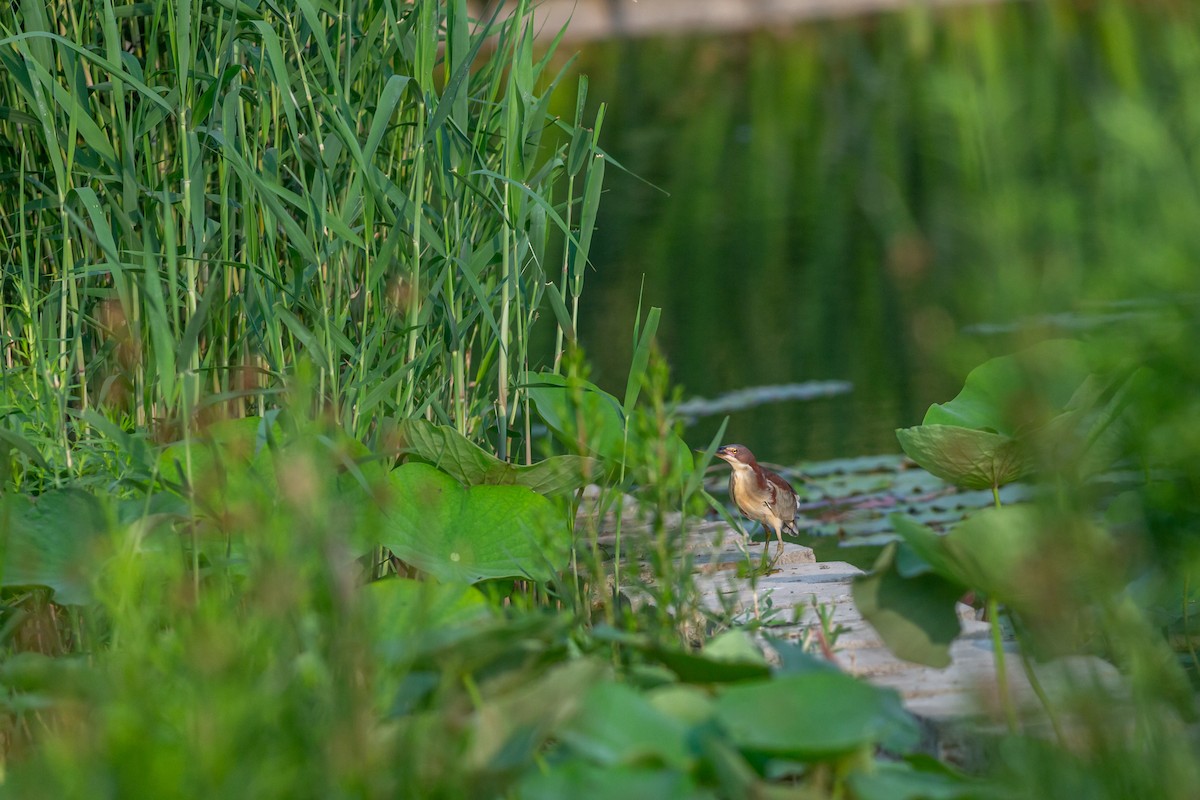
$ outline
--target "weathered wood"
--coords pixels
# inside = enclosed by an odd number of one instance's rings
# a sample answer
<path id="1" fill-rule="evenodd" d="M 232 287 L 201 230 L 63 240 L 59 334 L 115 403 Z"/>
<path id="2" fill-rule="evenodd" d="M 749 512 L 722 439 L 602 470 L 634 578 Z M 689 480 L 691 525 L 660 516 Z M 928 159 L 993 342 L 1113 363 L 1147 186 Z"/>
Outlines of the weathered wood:
<path id="1" fill-rule="evenodd" d="M 851 594 L 852 581 L 863 570 L 844 562 L 815 562 L 811 549 L 787 543 L 772 572 L 752 582 L 731 569 L 712 569 L 713 564 L 728 567 L 747 559 L 738 544 L 739 535 L 712 522 L 689 534 L 686 547 L 693 555 L 702 601 L 711 609 L 730 608 L 770 622 L 769 635 L 777 639 L 807 642 L 814 650 L 820 625 L 814 606 L 825 606 L 832 627 L 841 629 L 832 644 L 834 659 L 842 670 L 878 685 L 894 688 L 900 693 L 907 708 L 921 720 L 925 734 L 923 750 L 963 766 L 975 766 L 981 757 L 980 731 L 1003 729 L 1003 714 L 996 687 L 995 670 L 988 623 L 976 620 L 972 609 L 959 605 L 963 632 L 951 647 L 952 664 L 942 670 L 900 660 L 889 651 L 855 607 Z M 1036 666 L 1037 676 L 1057 704 L 1068 700 L 1071 692 L 1102 688 L 1110 699 L 1126 694 L 1122 679 L 1113 665 L 1094 657 L 1075 656 Z M 1005 641 L 1010 689 L 1026 729 L 1051 736 L 1048 720 L 1024 672 L 1014 641 Z M 756 563 L 760 554 L 756 545 L 749 554 Z"/>

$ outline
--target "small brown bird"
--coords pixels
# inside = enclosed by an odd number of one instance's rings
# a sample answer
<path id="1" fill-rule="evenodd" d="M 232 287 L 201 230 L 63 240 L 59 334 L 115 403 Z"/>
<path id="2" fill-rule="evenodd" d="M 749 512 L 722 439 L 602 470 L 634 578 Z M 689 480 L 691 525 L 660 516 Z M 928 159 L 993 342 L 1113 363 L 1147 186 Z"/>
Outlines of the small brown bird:
<path id="1" fill-rule="evenodd" d="M 795 521 L 797 512 L 798 498 L 794 489 L 786 480 L 777 474 L 760 466 L 749 449 L 739 444 L 730 444 L 719 447 L 715 455 L 728 462 L 732 468 L 729 490 L 731 497 L 743 515 L 774 530 L 781 549 L 783 544 L 782 531 L 790 527 L 793 534 L 797 532 Z"/>

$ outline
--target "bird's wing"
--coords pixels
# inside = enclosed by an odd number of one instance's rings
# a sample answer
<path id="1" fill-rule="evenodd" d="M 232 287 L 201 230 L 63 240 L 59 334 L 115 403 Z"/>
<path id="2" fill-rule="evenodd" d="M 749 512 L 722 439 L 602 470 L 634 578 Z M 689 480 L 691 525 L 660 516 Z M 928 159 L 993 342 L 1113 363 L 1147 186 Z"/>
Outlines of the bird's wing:
<path id="1" fill-rule="evenodd" d="M 758 481 L 758 485 L 762 490 L 762 504 L 773 510 L 775 509 L 775 505 L 779 503 L 779 487 L 775 486 L 775 482 L 769 479 L 769 477 L 764 476 Z"/>
<path id="2" fill-rule="evenodd" d="M 798 503 L 798 497 L 791 485 L 781 478 L 771 475 L 766 482 L 769 490 L 768 494 L 769 498 L 768 504 L 774 510 L 778 511 L 781 517 L 790 520 L 795 513 Z"/>

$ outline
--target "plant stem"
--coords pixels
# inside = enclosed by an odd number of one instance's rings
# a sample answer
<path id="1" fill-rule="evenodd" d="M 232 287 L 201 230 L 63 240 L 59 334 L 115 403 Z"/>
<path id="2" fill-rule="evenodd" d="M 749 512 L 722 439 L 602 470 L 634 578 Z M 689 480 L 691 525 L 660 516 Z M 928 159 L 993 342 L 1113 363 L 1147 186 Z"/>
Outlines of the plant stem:
<path id="1" fill-rule="evenodd" d="M 998 695 L 1005 714 L 1007 725 L 1010 733 L 1016 733 L 1018 729 L 1018 723 L 1016 713 L 1009 690 L 1006 665 L 1000 626 L 998 603 L 992 596 L 986 602 L 986 611 L 990 625 Z"/>
<path id="2" fill-rule="evenodd" d="M 1190 575 L 1185 573 L 1184 577 L 1182 601 L 1182 618 L 1184 639 L 1186 643 L 1193 665 L 1198 670 L 1200 670 L 1200 659 L 1194 646 L 1190 632 L 1190 618 L 1188 609 L 1190 590 Z"/>
<path id="3" fill-rule="evenodd" d="M 1034 692 L 1045 711 L 1053 729 L 1057 740 L 1061 746 L 1066 747 L 1068 743 L 1060 721 L 1049 700 L 1043 688 L 1023 645 L 1023 641 L 1018 639 L 1018 652 L 1020 656 L 1025 674 Z"/>

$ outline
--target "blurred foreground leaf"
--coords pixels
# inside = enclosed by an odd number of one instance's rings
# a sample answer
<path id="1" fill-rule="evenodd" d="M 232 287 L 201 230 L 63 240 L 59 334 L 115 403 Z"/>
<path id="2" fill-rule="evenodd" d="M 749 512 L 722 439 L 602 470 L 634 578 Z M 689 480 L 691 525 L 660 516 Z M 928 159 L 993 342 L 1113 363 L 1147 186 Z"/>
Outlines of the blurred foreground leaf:
<path id="1" fill-rule="evenodd" d="M 899 695 L 893 691 L 873 686 L 843 673 L 815 671 L 783 677 L 770 681 L 733 685 L 723 690 L 714 704 L 715 715 L 741 749 L 805 760 L 828 758 L 878 744 L 903 752 L 915 745 L 918 738 L 916 722 L 903 708 Z"/>
<path id="2" fill-rule="evenodd" d="M 576 751 L 597 763 L 610 765 L 652 763 L 686 770 L 691 767 L 695 759 L 688 745 L 688 725 L 652 704 L 646 695 L 625 684 L 606 682 L 592 687 L 586 695 L 579 715 L 558 736 Z"/>
<path id="3" fill-rule="evenodd" d="M 80 490 L 58 488 L 35 497 L 10 493 L 0 498 L 0 587 L 44 586 L 54 590 L 54 602 L 71 605 L 88 603 L 88 573 L 96 555 L 92 550 L 109 527 L 99 499 Z"/>
<path id="4" fill-rule="evenodd" d="M 536 773 L 521 785 L 519 796 L 525 800 L 556 800 L 569 797 L 585 797 L 594 800 L 626 800 L 630 798 L 654 798 L 658 800 L 684 800 L 695 797 L 712 797 L 710 792 L 700 793 L 691 778 L 685 773 L 676 770 L 627 767 L 604 767 L 592 765 L 578 760 L 571 760 L 544 773 Z"/>
<path id="5" fill-rule="evenodd" d="M 272 437 L 277 441 L 281 435 L 281 428 L 261 416 L 219 421 L 199 432 L 189 442 L 179 441 L 164 448 L 159 458 L 159 473 L 163 480 L 184 485 L 189 474 L 193 481 L 202 483 L 217 479 L 236 466 L 253 466 L 262 479 L 274 483 L 275 478 L 269 459 L 268 442 Z"/>
<path id="6" fill-rule="evenodd" d="M 872 769 L 856 771 L 849 776 L 848 783 L 856 800 L 965 800 L 993 794 L 980 792 L 981 786 L 979 782 L 970 780 L 931 760 L 913 759 L 917 764 L 898 762 L 881 762 L 874 765 Z"/>
<path id="7" fill-rule="evenodd" d="M 576 715 L 587 689 L 608 673 L 609 667 L 597 661 L 580 659 L 556 665 L 538 678 L 498 697 L 485 699 L 473 718 L 474 735 L 467 756 L 468 766 L 487 772 L 503 772 L 524 766 L 555 728 Z"/>
<path id="8" fill-rule="evenodd" d="M 951 660 L 949 653 L 950 646 L 962 629 L 954 606 L 962 593 L 962 588 L 940 576 L 928 572 L 907 578 L 896 569 L 898 544 L 892 542 L 883 550 L 870 573 L 856 577 L 852 590 L 855 604 L 862 615 L 873 627 L 893 654 L 905 660 L 940 668 L 948 666 Z"/>
<path id="9" fill-rule="evenodd" d="M 370 583 L 365 589 L 367 602 L 371 605 L 371 615 L 375 632 L 381 641 L 406 637 L 421 633 L 454 630 L 464 633 L 472 623 L 493 618 L 492 608 L 481 593 L 471 585 L 391 577 Z"/>

